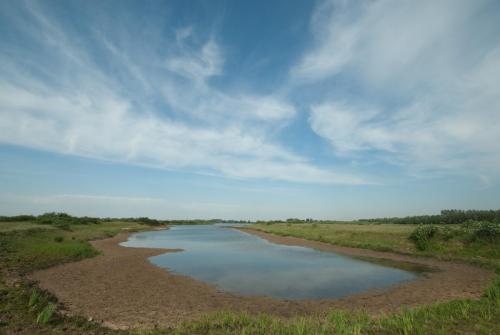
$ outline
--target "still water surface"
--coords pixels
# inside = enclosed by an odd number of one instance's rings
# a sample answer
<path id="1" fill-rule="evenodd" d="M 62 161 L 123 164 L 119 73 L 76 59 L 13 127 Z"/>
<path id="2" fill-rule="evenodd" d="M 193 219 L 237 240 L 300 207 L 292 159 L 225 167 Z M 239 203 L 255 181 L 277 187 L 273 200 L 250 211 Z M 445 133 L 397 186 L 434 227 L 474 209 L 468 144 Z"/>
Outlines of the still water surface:
<path id="1" fill-rule="evenodd" d="M 337 298 L 371 289 L 386 287 L 416 278 L 417 274 L 411 272 L 384 266 L 330 252 L 324 252 L 304 247 L 274 244 L 256 236 L 220 225 L 199 225 L 195 226 L 174 226 L 167 230 L 156 231 L 133 234 L 123 245 L 129 247 L 168 248 L 178 248 L 184 251 L 158 255 L 150 258 L 151 262 L 172 272 L 189 276 L 215 285 L 222 290 L 247 295 L 265 295 L 279 298 L 300 299 Z"/>

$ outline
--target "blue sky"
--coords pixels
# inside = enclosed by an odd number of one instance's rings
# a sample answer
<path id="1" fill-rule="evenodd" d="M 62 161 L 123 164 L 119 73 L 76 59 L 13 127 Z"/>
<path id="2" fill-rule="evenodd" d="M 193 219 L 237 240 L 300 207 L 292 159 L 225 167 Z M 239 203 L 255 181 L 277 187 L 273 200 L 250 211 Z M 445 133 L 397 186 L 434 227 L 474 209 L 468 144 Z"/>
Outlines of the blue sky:
<path id="1" fill-rule="evenodd" d="M 115 216 L 147 216 L 159 218 L 227 218 L 248 219 L 302 217 L 344 219 L 433 213 L 445 208 L 499 208 L 500 200 L 500 4 L 495 0 L 411 1 L 389 0 L 361 1 L 2 1 L 0 8 L 0 214 L 64 211 L 78 215 Z"/>

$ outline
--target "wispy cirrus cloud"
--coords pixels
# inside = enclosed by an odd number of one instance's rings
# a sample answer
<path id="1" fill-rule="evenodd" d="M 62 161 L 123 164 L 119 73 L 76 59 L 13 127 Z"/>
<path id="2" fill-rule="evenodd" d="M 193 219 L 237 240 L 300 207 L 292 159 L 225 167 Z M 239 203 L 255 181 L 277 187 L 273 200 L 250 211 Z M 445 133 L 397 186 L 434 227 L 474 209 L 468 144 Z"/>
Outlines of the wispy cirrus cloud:
<path id="1" fill-rule="evenodd" d="M 293 83 L 300 85 L 332 85 L 332 91 L 311 104 L 309 121 L 313 131 L 330 142 L 335 152 L 340 155 L 374 152 L 382 159 L 401 166 L 408 171 L 447 171 L 460 174 L 470 174 L 482 177 L 498 177 L 500 162 L 500 89 L 500 37 L 498 27 L 499 5 L 493 1 L 399 1 L 387 0 L 354 2 L 333 0 L 321 2 L 311 20 L 311 29 L 315 40 L 313 48 L 307 51 L 290 73 Z M 358 90 L 342 96 L 334 81 L 339 78 Z"/>
<path id="2" fill-rule="evenodd" d="M 105 29 L 106 25 L 90 13 L 85 13 L 86 24 L 73 29 L 39 3 L 25 2 L 16 6 L 15 11 L 5 22 L 16 32 L 16 36 L 5 38 L 5 51 L 0 56 L 0 142 L 19 145 L 68 154 L 205 173 L 214 173 L 237 178 L 261 178 L 299 182 L 359 184 L 366 182 L 362 178 L 318 167 L 281 145 L 268 131 L 278 128 L 295 116 L 295 108 L 280 96 L 263 96 L 249 92 L 224 92 L 211 83 L 211 78 L 224 75 L 224 53 L 213 37 L 207 37 L 203 43 L 187 43 L 194 33 L 193 28 L 178 30 L 169 40 L 155 39 L 160 35 L 150 31 L 145 34 L 133 30 L 116 33 Z M 135 47 L 133 41 L 141 43 L 141 48 Z M 167 45 L 166 49 L 159 49 L 159 45 Z"/>
<path id="3" fill-rule="evenodd" d="M 206 79 L 213 76 L 222 74 L 222 68 L 224 61 L 220 48 L 216 42 L 212 39 L 210 39 L 200 48 L 202 49 L 194 51 L 184 49 L 182 54 L 177 57 L 171 57 L 166 61 L 166 65 L 169 70 L 187 78 L 195 82 L 199 81 L 205 83 Z M 184 33 L 177 33 L 176 36 L 179 44 L 182 46 L 185 39 L 190 36 Z M 179 41 L 179 34 L 183 37 Z"/>

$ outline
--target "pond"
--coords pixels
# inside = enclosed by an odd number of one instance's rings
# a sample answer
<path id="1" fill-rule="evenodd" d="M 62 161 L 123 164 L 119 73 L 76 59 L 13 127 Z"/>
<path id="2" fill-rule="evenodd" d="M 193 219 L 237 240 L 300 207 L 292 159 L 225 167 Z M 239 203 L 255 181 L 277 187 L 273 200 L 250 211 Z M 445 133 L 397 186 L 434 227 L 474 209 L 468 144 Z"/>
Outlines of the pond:
<path id="1" fill-rule="evenodd" d="M 154 264 L 171 272 L 189 276 L 196 279 L 216 285 L 221 290 L 246 295 L 262 295 L 287 299 L 318 299 L 337 298 L 372 289 L 384 288 L 414 279 L 419 275 L 413 272 L 381 265 L 331 252 L 326 252 L 304 247 L 275 244 L 256 236 L 222 225 L 194 225 L 192 226 L 173 226 L 167 230 L 144 232 L 131 235 L 122 245 L 127 247 L 172 248 L 184 249 L 179 252 L 168 252 L 148 259 Z"/>

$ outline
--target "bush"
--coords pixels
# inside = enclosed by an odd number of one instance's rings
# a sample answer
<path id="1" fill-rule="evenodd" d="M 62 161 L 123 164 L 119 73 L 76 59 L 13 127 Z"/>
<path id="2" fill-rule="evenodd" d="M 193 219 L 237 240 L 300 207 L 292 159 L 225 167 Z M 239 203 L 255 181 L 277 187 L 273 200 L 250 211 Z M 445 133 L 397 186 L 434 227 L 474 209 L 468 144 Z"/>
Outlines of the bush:
<path id="1" fill-rule="evenodd" d="M 445 227 L 441 229 L 440 230 L 440 236 L 441 236 L 443 240 L 448 241 L 452 239 L 454 237 L 459 233 L 458 231 L 449 227 Z"/>
<path id="2" fill-rule="evenodd" d="M 46 224 L 66 227 L 66 225 L 80 225 L 97 224 L 101 221 L 97 218 L 87 217 L 75 217 L 65 213 L 61 213 L 51 212 L 52 213 L 47 213 L 40 215 L 36 217 L 36 222 L 40 224 Z"/>
<path id="3" fill-rule="evenodd" d="M 435 236 L 439 229 L 436 226 L 432 225 L 420 225 L 413 231 L 409 238 L 414 242 L 417 248 L 417 249 L 422 251 L 427 249 L 429 244 L 430 240 Z"/>
<path id="4" fill-rule="evenodd" d="M 59 243 L 62 242 L 63 242 L 64 238 L 60 236 L 58 236 L 54 238 L 54 241 Z"/>
<path id="5" fill-rule="evenodd" d="M 57 223 L 62 221 L 66 222 L 71 221 L 72 217 L 69 215 L 65 213 L 58 213 L 53 212 L 49 213 L 45 213 L 41 215 L 39 215 L 36 219 L 37 223 L 42 224 L 57 224 Z"/>
<path id="6" fill-rule="evenodd" d="M 474 241 L 488 242 L 490 243 L 500 241 L 500 224 L 496 223 L 486 222 L 480 222 L 476 224 L 472 233 L 471 239 Z"/>

